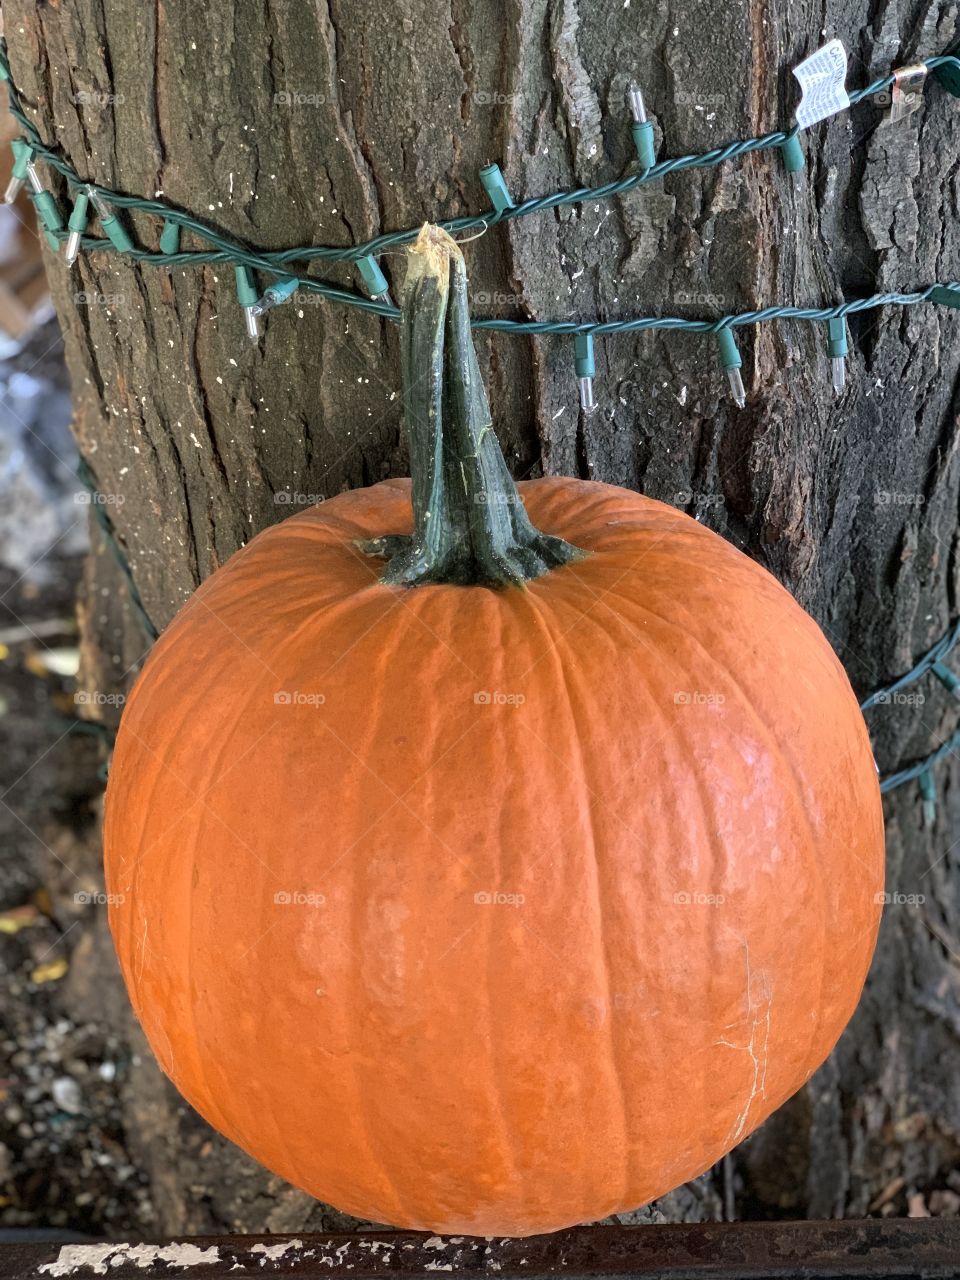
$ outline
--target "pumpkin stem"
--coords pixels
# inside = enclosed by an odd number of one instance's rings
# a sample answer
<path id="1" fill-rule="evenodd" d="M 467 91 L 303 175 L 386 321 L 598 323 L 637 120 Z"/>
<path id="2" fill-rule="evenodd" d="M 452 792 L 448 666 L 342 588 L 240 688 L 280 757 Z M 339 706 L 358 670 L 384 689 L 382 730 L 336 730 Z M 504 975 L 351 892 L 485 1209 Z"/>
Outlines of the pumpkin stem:
<path id="1" fill-rule="evenodd" d="M 407 585 L 438 583 L 495 587 L 522 584 L 587 553 L 558 538 L 538 531 L 532 526 L 500 450 L 470 331 L 466 268 L 459 247 L 443 229 L 426 224 L 409 250 L 402 302 L 401 351 L 405 421 L 410 450 L 414 534 L 392 535 L 359 544 L 366 553 L 388 558 L 383 583 Z"/>

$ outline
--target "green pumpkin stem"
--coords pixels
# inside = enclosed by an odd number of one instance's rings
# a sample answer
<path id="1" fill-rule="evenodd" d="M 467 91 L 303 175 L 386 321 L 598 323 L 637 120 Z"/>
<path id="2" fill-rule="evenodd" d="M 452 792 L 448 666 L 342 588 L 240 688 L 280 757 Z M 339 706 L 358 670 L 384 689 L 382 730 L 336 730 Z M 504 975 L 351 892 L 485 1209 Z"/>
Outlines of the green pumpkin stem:
<path id="1" fill-rule="evenodd" d="M 359 544 L 365 552 L 389 559 L 381 581 L 396 585 L 447 584 L 499 587 L 522 584 L 587 553 L 559 538 L 539 532 L 532 526 L 505 462 L 492 426 L 490 410 L 471 336 L 466 272 L 462 253 L 448 234 L 438 227 L 425 225 L 409 249 L 402 305 L 401 348 L 405 422 L 408 435 L 412 478 L 413 536 L 392 535 Z"/>

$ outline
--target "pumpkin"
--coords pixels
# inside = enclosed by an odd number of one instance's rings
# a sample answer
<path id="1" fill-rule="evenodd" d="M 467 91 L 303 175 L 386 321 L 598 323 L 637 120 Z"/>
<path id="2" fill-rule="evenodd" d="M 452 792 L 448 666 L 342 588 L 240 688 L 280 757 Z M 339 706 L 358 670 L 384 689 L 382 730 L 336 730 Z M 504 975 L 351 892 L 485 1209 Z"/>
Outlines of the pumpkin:
<path id="1" fill-rule="evenodd" d="M 401 341 L 412 477 L 346 493 L 262 532 L 203 584 L 161 637 L 134 688 L 119 733 L 106 799 L 106 870 L 112 932 L 130 997 L 159 1063 L 188 1101 L 223 1134 L 296 1186 L 361 1218 L 432 1231 L 527 1235 L 634 1208 L 702 1172 L 748 1135 L 824 1062 L 856 1006 L 875 944 L 883 870 L 883 828 L 877 776 L 863 720 L 843 669 L 817 626 L 768 572 L 681 512 L 621 488 L 557 477 L 513 485 L 497 445 L 470 335 L 464 260 L 445 233 L 426 227 L 410 251 Z"/>

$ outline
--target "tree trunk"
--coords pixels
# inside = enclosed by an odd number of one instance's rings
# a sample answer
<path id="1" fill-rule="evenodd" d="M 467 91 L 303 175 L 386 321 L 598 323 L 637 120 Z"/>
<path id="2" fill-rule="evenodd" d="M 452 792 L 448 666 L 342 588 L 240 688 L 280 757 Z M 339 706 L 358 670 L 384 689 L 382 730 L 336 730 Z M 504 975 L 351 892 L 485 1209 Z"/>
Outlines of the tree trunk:
<path id="1" fill-rule="evenodd" d="M 404 4 L 133 0 L 5 0 L 11 66 L 46 140 L 56 141 L 81 175 L 136 195 L 164 198 L 244 241 L 270 250 L 314 242 L 347 245 L 379 233 L 488 207 L 476 173 L 496 159 L 516 198 L 618 178 L 634 160 L 624 90 L 635 77 L 662 132 L 661 155 L 680 155 L 781 126 L 796 104 L 790 67 L 823 41 L 820 7 L 793 0 L 775 6 L 625 3 L 579 7 L 576 0 L 404 0 Z M 853 319 L 848 393 L 835 403 L 820 327 L 774 322 L 742 337 L 747 409 L 731 405 L 711 340 L 683 334 L 624 335 L 598 342 L 597 414 L 578 413 L 571 338 L 476 335 L 503 451 L 516 475 L 569 474 L 625 485 L 688 510 L 770 568 L 822 625 L 862 694 L 907 669 L 957 612 L 958 315 L 940 307 L 878 310 Z M 229 268 L 139 269 L 113 254 L 47 261 L 74 386 L 77 438 L 111 514 L 147 611 L 161 629 L 200 582 L 255 533 L 311 500 L 407 471 L 400 416 L 397 328 L 388 321 L 323 303 L 272 310 L 260 346 L 247 342 Z M 960 277 L 960 138 L 953 99 L 931 82 L 921 111 L 890 127 L 868 102 L 806 135 L 807 170 L 794 181 L 774 152 L 656 182 L 620 199 L 535 215 L 492 228 L 465 248 L 476 315 L 614 319 L 644 312 L 703 316 L 772 304 L 823 305 L 859 295 Z M 887 800 L 890 890 L 924 896 L 920 905 L 889 906 L 865 998 L 835 1053 L 807 1087 L 718 1168 L 640 1216 L 862 1216 L 873 1203 L 903 1212 L 907 1193 L 945 1187 L 960 1154 L 960 914 L 957 768 L 939 770 L 943 800 L 935 826 L 925 829 L 916 788 L 904 786 Z M 190 1114 L 146 1059 L 127 1085 L 128 1126 L 154 1197 L 153 1234 L 233 1228 L 291 1230 L 344 1221 L 266 1174 Z M 851 56 L 851 88 L 944 47 L 957 36 L 957 4 L 839 3 L 831 13 Z M 128 688 L 149 646 L 102 541 L 89 574 L 84 616 L 88 680 L 105 692 Z M 955 726 L 954 702 L 925 683 L 926 701 L 869 713 L 883 771 L 926 753 Z M 105 934 L 88 961 L 103 968 L 101 995 L 115 1019 L 128 1017 Z M 158 224 L 134 218 L 140 243 L 156 247 Z M 354 269 L 335 266 L 323 278 L 354 286 Z M 381 260 L 396 286 L 400 255 Z"/>

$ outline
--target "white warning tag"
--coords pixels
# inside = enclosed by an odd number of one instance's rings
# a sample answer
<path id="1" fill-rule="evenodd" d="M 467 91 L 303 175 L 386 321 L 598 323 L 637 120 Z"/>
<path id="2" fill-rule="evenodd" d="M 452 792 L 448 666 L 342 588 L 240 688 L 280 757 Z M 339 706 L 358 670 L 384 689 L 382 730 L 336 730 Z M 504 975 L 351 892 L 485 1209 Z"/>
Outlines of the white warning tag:
<path id="1" fill-rule="evenodd" d="M 793 69 L 793 74 L 799 81 L 802 91 L 802 98 L 796 112 L 796 122 L 802 128 L 807 128 L 815 123 L 849 107 L 850 103 L 845 84 L 847 69 L 847 54 L 840 39 L 833 39 Z"/>

